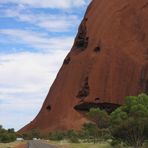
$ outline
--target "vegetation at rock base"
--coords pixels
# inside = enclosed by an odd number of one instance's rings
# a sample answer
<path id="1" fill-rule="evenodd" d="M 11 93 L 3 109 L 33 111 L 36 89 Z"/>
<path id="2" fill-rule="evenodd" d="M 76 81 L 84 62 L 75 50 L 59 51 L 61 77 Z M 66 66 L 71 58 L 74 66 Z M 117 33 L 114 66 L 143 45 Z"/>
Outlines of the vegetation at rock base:
<path id="1" fill-rule="evenodd" d="M 104 110 L 102 110 L 98 108 L 91 108 L 89 112 L 87 114 L 89 120 L 90 118 L 90 122 L 85 123 L 82 128 L 81 131 L 78 131 L 70 130 L 66 132 L 58 131 L 50 133 L 46 135 L 42 135 L 39 131 L 38 129 L 34 129 L 31 131 L 25 134 L 21 135 L 25 140 L 30 140 L 34 138 L 48 139 L 49 140 L 56 141 L 60 141 L 65 140 L 70 142 L 68 143 L 73 143 L 73 145 L 80 145 L 83 143 L 84 145 L 90 143 L 90 146 L 93 142 L 95 146 L 96 145 L 105 143 L 112 145 L 110 146 L 116 148 L 123 147 L 128 147 L 141 148 L 144 144 L 146 148 L 148 144 L 148 95 L 144 94 L 141 94 L 137 96 L 132 96 L 126 97 L 125 102 L 125 104 L 121 106 L 109 114 Z M 10 129 L 6 130 L 1 127 L 3 126 L 0 126 L 0 142 L 10 142 L 15 140 L 16 139 L 16 135 L 14 131 L 14 129 Z"/>
<path id="2" fill-rule="evenodd" d="M 135 148 L 140 148 L 144 145 L 143 144 L 147 142 L 148 138 L 148 95 L 144 94 L 141 94 L 137 96 L 132 96 L 126 97 L 125 104 L 115 110 L 110 114 L 109 114 L 104 110 L 102 110 L 98 108 L 91 108 L 87 115 L 90 120 L 90 122 L 84 124 L 82 130 L 78 132 L 72 130 L 64 133 L 61 132 L 51 133 L 49 139 L 55 140 L 70 139 L 76 139 L 69 142 L 74 142 L 76 143 L 81 141 L 82 142 L 89 142 L 93 143 L 110 141 L 108 142 L 114 147 L 121 147 L 119 146 L 123 145 L 126 147 L 131 146 Z"/>
<path id="3" fill-rule="evenodd" d="M 11 129 L 9 129 L 7 130 L 2 127 L 2 125 L 0 125 L 0 143 L 7 143 L 12 142 L 16 140 L 16 134 L 13 128 Z"/>
<path id="4" fill-rule="evenodd" d="M 65 133 L 61 132 L 52 132 L 54 133 L 49 133 L 48 138 L 48 139 L 58 141 L 63 140 L 65 136 Z"/>
<path id="5" fill-rule="evenodd" d="M 99 139 L 96 137 L 101 134 L 103 136 L 99 136 L 102 140 L 106 139 L 108 137 L 112 139 L 112 143 L 111 143 L 113 146 L 122 143 L 127 146 L 132 146 L 136 148 L 140 148 L 147 139 L 148 141 L 148 95 L 144 94 L 141 94 L 137 96 L 130 96 L 126 98 L 125 103 L 124 105 L 118 108 L 109 115 L 106 111 L 101 110 L 98 108 L 94 108 L 89 111 L 88 115 L 93 122 L 97 127 L 98 129 L 94 131 L 94 135 L 97 135 L 93 138 Z M 96 131 L 98 131 L 98 134 L 96 134 Z"/>
<path id="6" fill-rule="evenodd" d="M 110 118 L 110 130 L 112 135 L 114 139 L 118 140 L 119 142 L 123 142 L 127 145 L 132 146 L 136 148 L 140 148 L 143 145 L 144 141 L 148 140 L 148 95 L 144 94 L 140 94 L 139 96 L 131 96 L 126 98 L 125 104 L 111 113 Z"/>
<path id="7" fill-rule="evenodd" d="M 40 139 L 38 138 L 43 138 L 43 137 L 38 129 L 32 129 L 32 130 L 27 133 L 26 133 L 22 135 L 19 136 L 21 137 L 25 140 L 33 140 L 33 138 L 35 138 Z"/>

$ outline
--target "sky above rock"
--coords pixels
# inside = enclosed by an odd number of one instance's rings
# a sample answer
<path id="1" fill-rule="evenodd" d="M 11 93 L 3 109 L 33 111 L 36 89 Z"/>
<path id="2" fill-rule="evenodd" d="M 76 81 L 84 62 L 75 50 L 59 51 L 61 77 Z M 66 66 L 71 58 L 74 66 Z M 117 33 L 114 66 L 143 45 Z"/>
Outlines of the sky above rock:
<path id="1" fill-rule="evenodd" d="M 90 0 L 21 0 L 0 0 L 0 69 L 0 124 L 7 128 L 15 128 L 15 131 L 19 129 L 29 122 L 37 115 L 48 92 L 50 87 L 54 80 L 60 68 L 65 57 L 71 48 L 78 29 L 78 27 L 83 17 Z"/>

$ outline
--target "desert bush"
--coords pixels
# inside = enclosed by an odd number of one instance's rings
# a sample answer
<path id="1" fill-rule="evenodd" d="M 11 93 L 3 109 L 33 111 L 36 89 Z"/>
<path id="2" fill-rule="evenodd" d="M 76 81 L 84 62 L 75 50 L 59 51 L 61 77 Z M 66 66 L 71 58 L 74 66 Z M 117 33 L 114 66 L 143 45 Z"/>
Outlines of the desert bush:
<path id="1" fill-rule="evenodd" d="M 75 143 L 79 143 L 79 133 L 73 130 L 69 130 L 66 134 L 66 137 L 70 142 Z"/>
<path id="2" fill-rule="evenodd" d="M 14 130 L 15 129 L 7 129 L 9 130 L 4 129 L 1 125 L 0 128 L 0 142 L 5 143 L 7 143 L 12 142 L 16 140 L 16 134 Z"/>
<path id="3" fill-rule="evenodd" d="M 52 132 L 54 133 L 49 133 L 48 138 L 51 140 L 59 141 L 64 139 L 64 135 L 65 136 L 63 132 Z"/>

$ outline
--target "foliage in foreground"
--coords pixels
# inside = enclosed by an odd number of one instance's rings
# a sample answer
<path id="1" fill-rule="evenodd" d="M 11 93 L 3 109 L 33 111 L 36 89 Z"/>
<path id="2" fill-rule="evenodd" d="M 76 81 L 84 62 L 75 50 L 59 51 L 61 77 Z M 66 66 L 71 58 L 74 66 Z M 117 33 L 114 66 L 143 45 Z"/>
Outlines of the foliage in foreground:
<path id="1" fill-rule="evenodd" d="M 132 146 L 136 148 L 141 148 L 144 142 L 144 141 L 148 140 L 148 95 L 144 94 L 140 94 L 139 96 L 131 96 L 126 98 L 125 104 L 117 109 L 109 115 L 108 115 L 106 111 L 103 111 L 97 108 L 91 109 L 90 110 L 88 114 L 88 115 L 97 126 L 99 132 L 102 133 L 102 130 L 107 129 L 105 130 L 109 131 L 110 135 L 112 138 L 112 144 L 113 146 L 119 143 L 123 143 L 128 146 Z M 103 136 L 105 136 L 104 133 Z"/>
<path id="2" fill-rule="evenodd" d="M 14 129 L 7 129 L 9 130 L 4 129 L 0 124 L 0 143 L 7 143 L 12 142 L 16 140 L 16 135 L 14 131 Z"/>
<path id="3" fill-rule="evenodd" d="M 45 138 L 47 139 L 59 141 L 65 139 L 73 143 L 84 142 L 95 142 L 93 143 L 106 141 L 110 139 L 112 147 L 118 147 L 121 143 L 126 146 L 124 147 L 132 146 L 136 148 L 138 148 L 142 147 L 143 143 L 148 140 L 148 95 L 144 94 L 141 94 L 137 96 L 130 96 L 126 98 L 125 103 L 124 105 L 118 108 L 110 114 L 109 114 L 105 111 L 98 108 L 92 108 L 87 115 L 92 121 L 93 122 L 85 123 L 83 126 L 82 130 L 78 132 L 72 130 L 65 132 L 54 132 L 49 134 L 45 137 L 41 136 L 41 135 L 38 130 L 33 130 L 27 134 L 23 135 L 25 139 L 40 138 Z"/>
<path id="4" fill-rule="evenodd" d="M 123 142 L 130 146 L 135 146 L 133 147 L 138 148 L 142 146 L 145 140 L 146 141 L 148 138 L 148 95 L 144 94 L 140 94 L 139 96 L 131 96 L 126 98 L 126 100 L 125 105 L 122 106 L 114 111 L 111 115 L 111 125 L 110 129 L 111 129 L 112 136 L 120 142 Z"/>

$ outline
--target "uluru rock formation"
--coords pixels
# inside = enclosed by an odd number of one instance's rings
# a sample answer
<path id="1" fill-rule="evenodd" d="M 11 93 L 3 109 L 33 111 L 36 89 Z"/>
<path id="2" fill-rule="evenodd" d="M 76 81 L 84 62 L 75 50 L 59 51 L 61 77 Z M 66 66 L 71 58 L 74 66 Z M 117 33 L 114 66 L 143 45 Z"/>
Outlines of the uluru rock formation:
<path id="1" fill-rule="evenodd" d="M 20 130 L 21 134 L 35 128 L 37 128 L 44 132 L 59 130 L 80 129 L 83 123 L 87 121 L 84 112 L 89 110 L 90 107 L 99 107 L 110 112 L 123 103 L 125 96 L 132 95 L 136 95 L 142 92 L 148 92 L 148 0 L 93 0 L 89 6 L 82 22 L 80 25 L 73 47 L 65 59 L 61 68 L 55 80 L 39 113 L 33 121 Z"/>

